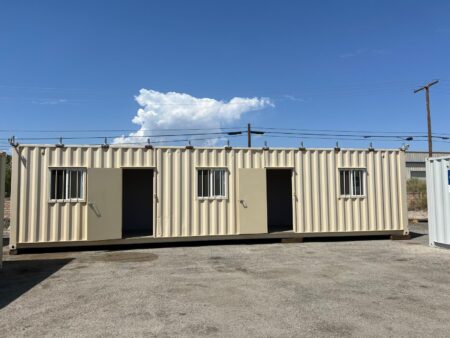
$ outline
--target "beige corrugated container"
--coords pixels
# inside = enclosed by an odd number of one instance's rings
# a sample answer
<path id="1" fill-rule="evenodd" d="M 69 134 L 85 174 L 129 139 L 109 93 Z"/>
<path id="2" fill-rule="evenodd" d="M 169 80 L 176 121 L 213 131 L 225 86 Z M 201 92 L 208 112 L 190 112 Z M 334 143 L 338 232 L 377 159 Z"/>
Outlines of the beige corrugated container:
<path id="1" fill-rule="evenodd" d="M 232 238 L 297 237 L 384 234 L 406 234 L 408 230 L 404 152 L 399 150 L 271 149 L 166 147 L 162 148 L 74 146 L 61 147 L 40 145 L 22 145 L 13 149 L 12 216 L 11 249 L 72 245 L 140 243 L 182 240 L 203 240 Z M 152 206 L 148 205 L 152 220 L 152 235 L 124 237 L 121 224 L 125 212 L 125 174 L 131 169 L 149 169 L 152 173 Z M 69 169 L 76 168 L 85 171 L 83 183 L 84 196 L 78 201 L 50 201 L 51 168 Z M 199 198 L 198 175 L 202 169 L 224 169 L 224 196 L 217 198 Z M 340 170 L 361 169 L 362 190 L 359 196 L 341 196 Z M 268 209 L 274 219 L 280 219 L 289 204 L 289 231 L 275 231 L 268 222 Z M 277 168 L 289 173 L 289 196 L 282 192 L 283 179 L 272 181 L 267 174 L 277 172 L 281 178 L 284 174 Z M 281 198 L 286 202 L 274 207 Z"/>
<path id="2" fill-rule="evenodd" d="M 1 244 L 0 257 L 0 269 L 2 268 L 3 242 L 3 237 L 4 217 L 4 208 L 5 186 L 5 172 L 6 158 L 6 154 L 2 152 L 0 152 L 0 241 L 2 245 Z"/>

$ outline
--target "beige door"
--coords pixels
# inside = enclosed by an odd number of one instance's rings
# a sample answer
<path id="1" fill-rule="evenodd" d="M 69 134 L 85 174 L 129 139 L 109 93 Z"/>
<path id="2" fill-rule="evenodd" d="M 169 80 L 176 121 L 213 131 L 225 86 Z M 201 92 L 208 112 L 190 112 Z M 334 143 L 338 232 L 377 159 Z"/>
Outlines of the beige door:
<path id="1" fill-rule="evenodd" d="M 267 221 L 267 204 L 266 181 L 266 169 L 239 169 L 239 227 L 240 225 L 239 234 L 253 234 L 266 233 L 268 232 Z"/>
<path id="2" fill-rule="evenodd" d="M 87 240 L 96 240 L 119 239 L 122 237 L 122 169 L 87 169 L 87 190 L 88 212 L 87 235 Z"/>

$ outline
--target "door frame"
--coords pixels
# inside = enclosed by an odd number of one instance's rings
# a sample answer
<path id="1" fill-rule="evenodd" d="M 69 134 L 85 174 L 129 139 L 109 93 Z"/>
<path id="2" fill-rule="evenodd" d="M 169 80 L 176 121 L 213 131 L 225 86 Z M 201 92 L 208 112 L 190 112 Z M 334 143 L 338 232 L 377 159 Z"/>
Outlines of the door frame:
<path id="1" fill-rule="evenodd" d="M 296 180 L 295 178 L 296 174 L 295 167 L 291 166 L 286 166 L 284 167 L 265 167 L 266 171 L 266 180 L 267 178 L 267 171 L 270 170 L 287 170 L 291 171 L 291 191 L 292 219 L 292 231 L 297 233 L 296 229 L 297 225 L 296 222 L 296 218 L 297 196 L 295 186 Z M 268 220 L 268 207 L 267 209 L 267 222 Z M 266 187 L 267 185 L 267 180 L 266 182 Z M 269 230 L 268 233 L 270 233 Z M 268 226 L 269 228 L 269 223 Z"/>
<path id="2" fill-rule="evenodd" d="M 151 236 L 144 236 L 147 237 L 151 237 L 156 238 L 157 236 L 157 206 L 158 202 L 157 191 L 157 170 L 156 166 L 141 166 L 137 167 L 133 166 L 121 166 L 122 174 L 124 169 L 127 170 L 152 170 L 153 172 L 153 204 L 152 206 L 153 210 L 152 225 L 153 229 L 152 234 Z M 122 205 L 122 212 L 123 210 L 123 203 Z M 123 178 L 122 180 L 122 185 L 123 183 Z M 123 223 L 122 225 L 122 230 L 123 228 Z"/>

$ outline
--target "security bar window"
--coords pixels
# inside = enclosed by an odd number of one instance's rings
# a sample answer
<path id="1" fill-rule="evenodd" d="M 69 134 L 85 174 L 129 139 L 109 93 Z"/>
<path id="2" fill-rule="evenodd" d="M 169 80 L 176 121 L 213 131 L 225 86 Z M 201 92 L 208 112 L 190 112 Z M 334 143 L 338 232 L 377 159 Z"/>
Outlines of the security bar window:
<path id="1" fill-rule="evenodd" d="M 365 194 L 364 178 L 365 174 L 365 170 L 361 169 L 340 169 L 340 196 L 364 196 Z"/>
<path id="2" fill-rule="evenodd" d="M 198 171 L 198 197 L 203 198 L 222 198 L 226 197 L 225 183 L 226 177 L 226 173 L 225 169 L 202 169 Z"/>
<path id="3" fill-rule="evenodd" d="M 77 201 L 84 200 L 84 177 L 85 173 L 84 169 L 50 169 L 50 201 Z"/>

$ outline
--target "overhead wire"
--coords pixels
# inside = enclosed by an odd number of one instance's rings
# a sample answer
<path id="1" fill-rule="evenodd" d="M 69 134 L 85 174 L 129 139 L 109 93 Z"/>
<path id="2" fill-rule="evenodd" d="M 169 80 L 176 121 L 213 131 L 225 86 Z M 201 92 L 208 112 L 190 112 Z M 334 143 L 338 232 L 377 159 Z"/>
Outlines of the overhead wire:
<path id="1" fill-rule="evenodd" d="M 64 129 L 60 130 L 50 129 L 44 130 L 46 129 L 0 129 L 0 132 L 19 133 L 17 132 L 32 133 L 65 133 L 65 132 L 69 133 L 86 132 L 90 133 L 91 132 L 95 133 L 104 132 L 126 132 L 149 131 L 149 132 L 156 131 L 187 131 L 210 130 L 222 130 L 237 129 L 241 129 L 244 127 L 224 127 L 222 128 L 219 127 L 215 128 L 184 128 L 150 129 L 145 128 L 137 130 L 135 129 Z"/>
<path id="2" fill-rule="evenodd" d="M 146 129 L 153 132 L 180 131 L 180 133 L 152 133 L 141 135 L 81 135 L 33 137 L 17 137 L 16 140 L 20 143 L 27 141 L 39 141 L 50 140 L 61 141 L 113 139 L 116 145 L 121 138 L 124 140 L 141 139 L 150 139 L 151 143 L 162 143 L 195 141 L 227 138 L 235 136 L 242 136 L 246 134 L 246 130 L 242 127 L 227 127 L 225 128 L 185 128 L 158 130 Z M 374 140 L 396 142 L 425 142 L 427 137 L 423 132 L 378 131 L 358 130 L 318 129 L 285 128 L 267 127 L 260 127 L 253 127 L 263 134 L 259 137 L 276 138 L 293 138 L 297 139 L 336 140 L 361 141 L 369 141 Z M 435 142 L 449 143 L 450 137 L 444 136 L 449 134 L 441 133 L 432 135 Z M 93 132 L 116 131 L 120 129 L 89 129 Z M 146 141 L 131 142 L 123 142 L 123 144 L 141 144 Z M 199 131 L 200 132 L 188 133 L 181 133 L 181 131 L 190 131 Z M 7 147 L 7 143 L 0 143 L 0 147 L 3 146 Z M 215 132 L 205 132 L 211 130 L 222 130 Z M 79 132 L 79 130 L 72 129 L 71 132 Z"/>
<path id="3" fill-rule="evenodd" d="M 160 134 L 138 135 L 114 135 L 92 136 L 79 136 L 61 137 L 62 139 L 69 140 L 92 139 L 116 138 L 157 138 L 168 137 L 191 136 L 215 135 L 230 135 L 230 133 L 243 133 L 243 131 L 231 131 L 229 132 L 222 132 L 200 133 L 196 133 L 174 134 Z M 54 140 L 58 137 L 24 137 L 18 139 L 22 140 Z"/>

